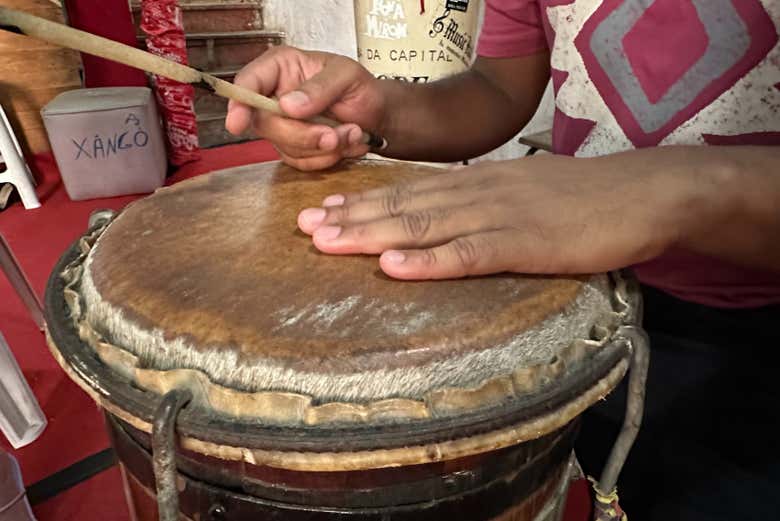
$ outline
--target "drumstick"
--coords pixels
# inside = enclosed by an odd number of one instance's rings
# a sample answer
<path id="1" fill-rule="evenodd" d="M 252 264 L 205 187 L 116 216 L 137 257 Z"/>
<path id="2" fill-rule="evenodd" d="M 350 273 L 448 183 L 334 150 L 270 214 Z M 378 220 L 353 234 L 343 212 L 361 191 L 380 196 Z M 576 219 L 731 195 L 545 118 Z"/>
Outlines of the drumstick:
<path id="1" fill-rule="evenodd" d="M 26 35 L 58 45 L 117 62 L 154 74 L 209 90 L 220 96 L 237 101 L 252 107 L 287 117 L 277 102 L 260 94 L 195 69 L 118 42 L 16 10 L 0 6 L 0 29 Z M 387 145 L 386 139 L 364 131 L 362 142 L 375 149 L 384 149 Z M 316 116 L 307 121 L 332 127 L 340 125 L 337 121 L 321 116 Z"/>

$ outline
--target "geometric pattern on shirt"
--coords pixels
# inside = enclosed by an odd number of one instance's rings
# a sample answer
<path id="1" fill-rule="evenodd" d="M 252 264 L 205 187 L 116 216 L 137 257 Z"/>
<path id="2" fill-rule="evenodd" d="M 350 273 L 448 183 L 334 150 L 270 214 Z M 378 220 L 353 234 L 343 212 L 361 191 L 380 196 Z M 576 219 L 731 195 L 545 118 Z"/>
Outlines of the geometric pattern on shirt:
<path id="1" fill-rule="evenodd" d="M 677 0 L 673 2 L 640 0 L 605 0 L 596 8 L 574 40 L 590 79 L 626 136 L 636 147 L 656 145 L 678 126 L 726 91 L 761 61 L 777 42 L 778 36 L 771 18 L 758 0 L 706 0 Z M 679 76 L 660 96 L 653 96 L 642 84 L 631 65 L 635 58 L 632 53 L 643 52 L 642 48 L 625 46 L 631 32 L 655 21 L 658 40 L 674 36 L 676 31 L 687 30 L 690 37 L 706 41 L 700 55 L 693 60 L 682 50 L 671 59 L 687 60 L 687 63 L 671 64 L 685 67 Z M 666 24 L 658 27 L 657 16 L 680 2 L 689 2 L 697 21 L 680 20 L 680 24 Z M 703 34 L 690 34 L 699 30 Z"/>

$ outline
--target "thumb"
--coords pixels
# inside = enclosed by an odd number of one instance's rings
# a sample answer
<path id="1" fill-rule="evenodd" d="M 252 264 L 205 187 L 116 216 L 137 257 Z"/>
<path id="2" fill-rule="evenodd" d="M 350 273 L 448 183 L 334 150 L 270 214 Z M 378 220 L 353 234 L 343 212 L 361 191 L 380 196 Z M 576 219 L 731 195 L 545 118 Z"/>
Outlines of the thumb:
<path id="1" fill-rule="evenodd" d="M 279 101 L 282 109 L 289 116 L 298 119 L 306 119 L 323 113 L 331 106 L 341 100 L 349 90 L 361 76 L 361 69 L 358 64 L 346 58 L 340 57 L 328 61 L 322 71 L 308 79 L 295 90 L 280 97 Z"/>

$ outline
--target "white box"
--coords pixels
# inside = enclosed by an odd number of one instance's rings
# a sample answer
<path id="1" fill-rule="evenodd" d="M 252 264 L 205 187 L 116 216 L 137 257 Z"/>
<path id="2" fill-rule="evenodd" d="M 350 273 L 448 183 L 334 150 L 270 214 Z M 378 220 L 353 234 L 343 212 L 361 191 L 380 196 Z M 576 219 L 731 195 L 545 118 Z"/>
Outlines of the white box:
<path id="1" fill-rule="evenodd" d="M 41 112 L 44 123 L 67 193 L 71 199 L 77 200 L 152 192 L 164 184 L 167 168 L 165 145 L 157 108 L 151 90 L 145 87 L 111 87 L 68 91 L 59 95 L 44 107 Z"/>

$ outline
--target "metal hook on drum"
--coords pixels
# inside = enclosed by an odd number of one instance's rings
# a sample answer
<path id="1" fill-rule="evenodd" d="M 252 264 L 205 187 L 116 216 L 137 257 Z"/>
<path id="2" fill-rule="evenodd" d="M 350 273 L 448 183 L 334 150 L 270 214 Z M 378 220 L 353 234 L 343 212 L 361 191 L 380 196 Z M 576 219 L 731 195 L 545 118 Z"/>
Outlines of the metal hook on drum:
<path id="1" fill-rule="evenodd" d="M 650 352 L 650 342 L 647 334 L 641 327 L 643 313 L 641 296 L 638 286 L 632 276 L 616 275 L 618 299 L 626 304 L 626 324 L 618 328 L 616 337 L 628 343 L 631 349 L 631 359 L 629 373 L 626 410 L 621 430 L 613 446 L 604 469 L 598 482 L 591 478 L 595 494 L 594 521 L 626 521 L 627 517 L 618 504 L 617 484 L 618 478 L 639 431 L 643 417 Z"/>
<path id="2" fill-rule="evenodd" d="M 153 467 L 157 491 L 158 519 L 162 521 L 178 521 L 179 513 L 176 461 L 175 430 L 177 417 L 182 408 L 188 404 L 192 398 L 192 393 L 186 389 L 174 389 L 164 395 L 155 413 L 154 418 L 151 438 L 153 457 Z"/>

